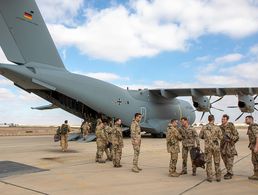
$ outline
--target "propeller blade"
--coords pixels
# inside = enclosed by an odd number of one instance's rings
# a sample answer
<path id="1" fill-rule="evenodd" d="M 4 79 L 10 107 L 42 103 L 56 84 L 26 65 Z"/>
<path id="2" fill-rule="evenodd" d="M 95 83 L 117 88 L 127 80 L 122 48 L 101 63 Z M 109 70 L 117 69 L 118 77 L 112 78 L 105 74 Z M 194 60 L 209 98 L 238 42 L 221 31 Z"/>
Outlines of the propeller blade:
<path id="1" fill-rule="evenodd" d="M 205 112 L 203 112 L 200 120 L 201 122 L 205 114 Z"/>
<path id="2" fill-rule="evenodd" d="M 258 103 L 255 103 L 255 105 L 258 105 Z"/>
<path id="3" fill-rule="evenodd" d="M 238 106 L 229 106 L 226 108 L 238 108 Z"/>
<path id="4" fill-rule="evenodd" d="M 254 108 L 257 112 L 258 110 L 258 109 L 256 107 Z"/>
<path id="5" fill-rule="evenodd" d="M 221 97 L 211 103 L 212 104 L 213 104 L 221 100 L 223 97 Z"/>
<path id="6" fill-rule="evenodd" d="M 237 118 L 234 120 L 237 121 L 238 120 L 243 116 L 244 112 L 242 112 L 242 114 Z"/>
<path id="7" fill-rule="evenodd" d="M 211 100 L 212 96 L 210 96 L 209 98 L 209 102 Z"/>
<path id="8" fill-rule="evenodd" d="M 213 109 L 224 112 L 224 110 L 214 107 L 212 107 Z"/>
<path id="9" fill-rule="evenodd" d="M 257 94 L 254 98 L 255 101 L 258 96 Z"/>

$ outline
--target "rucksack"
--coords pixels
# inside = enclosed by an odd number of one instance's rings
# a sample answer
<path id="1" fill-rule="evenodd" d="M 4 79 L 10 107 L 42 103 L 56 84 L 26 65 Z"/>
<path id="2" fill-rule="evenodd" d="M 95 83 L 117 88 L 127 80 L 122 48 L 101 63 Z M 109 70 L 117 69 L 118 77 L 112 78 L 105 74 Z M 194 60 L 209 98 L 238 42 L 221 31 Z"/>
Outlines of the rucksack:
<path id="1" fill-rule="evenodd" d="M 68 133 L 68 126 L 66 125 L 62 125 L 60 132 L 60 134 L 64 135 Z"/>
<path id="2" fill-rule="evenodd" d="M 193 162 L 193 164 L 197 167 L 202 167 L 204 170 L 205 166 L 205 162 L 206 164 L 205 157 L 205 156 L 203 152 L 197 147 L 193 147 L 190 151 L 191 158 Z"/>

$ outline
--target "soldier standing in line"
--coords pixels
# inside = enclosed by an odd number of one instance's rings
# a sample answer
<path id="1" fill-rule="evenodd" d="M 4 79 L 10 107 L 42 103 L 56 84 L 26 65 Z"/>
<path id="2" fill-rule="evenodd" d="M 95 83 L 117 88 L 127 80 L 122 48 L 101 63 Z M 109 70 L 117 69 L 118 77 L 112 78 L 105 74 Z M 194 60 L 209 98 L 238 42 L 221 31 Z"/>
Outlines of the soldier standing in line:
<path id="1" fill-rule="evenodd" d="M 220 126 L 223 135 L 223 139 L 221 141 L 220 149 L 222 158 L 224 163 L 227 170 L 227 172 L 224 176 L 224 179 L 232 179 L 233 173 L 234 156 L 238 154 L 237 153 L 235 146 L 235 143 L 239 140 L 239 136 L 238 132 L 235 127 L 233 123 L 229 122 L 228 123 L 229 117 L 229 116 L 225 114 L 222 117 L 222 123 Z"/>
<path id="2" fill-rule="evenodd" d="M 85 141 L 86 138 L 89 133 L 91 126 L 91 125 L 88 121 L 84 120 L 81 126 L 82 134 Z"/>
<path id="3" fill-rule="evenodd" d="M 106 162 L 103 158 L 103 154 L 106 146 L 107 144 L 107 140 L 106 136 L 104 132 L 104 124 L 101 122 L 99 122 L 96 128 L 96 132 L 95 132 L 97 140 L 96 138 L 96 142 L 97 146 L 96 158 L 96 162 L 100 163 L 104 163 Z"/>
<path id="4" fill-rule="evenodd" d="M 112 129 L 109 125 L 108 121 L 104 121 L 103 124 L 104 122 L 104 132 L 107 139 L 107 143 L 105 147 L 105 150 L 104 150 L 106 154 L 107 158 L 106 160 L 111 161 L 112 161 L 112 136 L 111 138 L 112 134 Z"/>
<path id="5" fill-rule="evenodd" d="M 68 147 L 68 134 L 71 130 L 70 125 L 69 127 L 68 122 L 66 119 L 60 128 L 60 137 L 61 135 L 60 144 L 63 152 L 67 151 Z"/>
<path id="6" fill-rule="evenodd" d="M 197 145 L 198 148 L 200 148 L 200 144 L 198 135 L 195 129 L 189 125 L 189 122 L 187 118 L 182 116 L 181 121 L 182 126 L 179 130 L 182 136 L 182 157 L 183 161 L 182 166 L 182 170 L 181 174 L 187 174 L 187 163 L 188 153 L 190 153 L 190 150 Z M 196 167 L 192 160 L 192 175 L 195 176 L 196 176 Z"/>
<path id="7" fill-rule="evenodd" d="M 254 169 L 254 174 L 252 176 L 248 177 L 251 180 L 258 180 L 258 124 L 254 123 L 254 120 L 252 116 L 250 115 L 245 117 L 245 123 L 249 125 L 248 128 L 247 134 L 249 138 L 249 146 L 248 146 L 251 151 L 252 157 L 252 162 Z"/>
<path id="8" fill-rule="evenodd" d="M 177 129 L 178 122 L 176 119 L 172 119 L 168 125 L 166 136 L 167 144 L 167 150 L 170 155 L 171 155 L 169 167 L 169 176 L 174 177 L 179 177 L 181 173 L 177 173 L 176 170 L 176 166 L 178 158 L 178 153 L 180 152 L 179 141 L 183 140 L 181 135 Z"/>
<path id="9" fill-rule="evenodd" d="M 215 119 L 213 115 L 209 115 L 208 119 L 209 123 L 207 125 L 203 126 L 200 132 L 199 137 L 205 141 L 204 151 L 205 155 L 206 164 L 207 180 L 208 182 L 212 182 L 212 156 L 213 158 L 215 167 L 216 177 L 216 181 L 219 182 L 221 181 L 221 177 L 220 160 L 220 146 L 219 142 L 223 137 L 221 130 L 218 126 L 214 125 L 214 123 Z"/>
<path id="10" fill-rule="evenodd" d="M 140 124 L 139 124 L 141 120 L 142 116 L 142 114 L 140 113 L 136 113 L 134 117 L 134 120 L 132 121 L 130 131 L 131 129 L 131 138 L 134 151 L 133 166 L 132 171 L 136 173 L 138 173 L 142 170 L 138 165 L 138 161 L 140 152 L 141 140 L 141 131 Z"/>
<path id="11" fill-rule="evenodd" d="M 122 153 L 122 148 L 124 147 L 123 142 L 123 137 L 121 125 L 121 119 L 117 118 L 115 121 L 114 128 L 113 126 L 112 133 L 112 142 L 113 162 L 114 167 L 118 167 L 116 168 L 122 167 L 121 162 L 120 164 Z"/>

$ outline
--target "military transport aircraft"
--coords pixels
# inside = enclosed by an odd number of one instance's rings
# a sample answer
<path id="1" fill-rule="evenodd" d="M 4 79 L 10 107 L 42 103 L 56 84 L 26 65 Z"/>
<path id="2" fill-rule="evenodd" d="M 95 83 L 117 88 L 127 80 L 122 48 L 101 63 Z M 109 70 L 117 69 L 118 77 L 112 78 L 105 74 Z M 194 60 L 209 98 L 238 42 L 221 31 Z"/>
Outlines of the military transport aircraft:
<path id="1" fill-rule="evenodd" d="M 129 126 L 135 112 L 140 112 L 144 115 L 141 125 L 144 130 L 154 135 L 162 135 L 166 128 L 169 119 L 185 116 L 189 119 L 192 124 L 195 120 L 195 110 L 205 113 L 210 111 L 212 107 L 209 96 L 219 96 L 218 102 L 225 95 L 238 95 L 238 106 L 242 113 L 246 112 L 251 113 L 255 111 L 255 99 L 254 95 L 258 94 L 258 87 L 240 88 L 207 88 L 161 89 L 126 90 L 109 83 L 103 81 L 69 72 L 65 67 L 59 55 L 39 10 L 34 0 L 0 0 L 0 44 L 8 60 L 16 65 L 6 64 L 0 64 L 0 74 L 14 82 L 14 85 L 30 93 L 33 93 L 53 104 L 37 108 L 43 110 L 43 109 L 60 108 L 81 118 L 94 117 L 100 113 L 109 117 L 120 117 L 125 126 Z M 186 101 L 179 99 L 180 96 L 192 96 L 193 106 Z"/>

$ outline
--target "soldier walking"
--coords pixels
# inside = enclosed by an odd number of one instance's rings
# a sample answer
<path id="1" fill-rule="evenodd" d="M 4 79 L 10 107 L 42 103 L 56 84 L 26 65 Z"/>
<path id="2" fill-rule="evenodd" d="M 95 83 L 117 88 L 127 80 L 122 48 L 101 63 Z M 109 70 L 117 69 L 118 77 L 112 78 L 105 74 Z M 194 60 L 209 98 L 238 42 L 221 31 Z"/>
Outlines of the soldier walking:
<path id="1" fill-rule="evenodd" d="M 136 113 L 133 122 L 132 120 L 130 131 L 131 129 L 131 139 L 134 151 L 133 166 L 132 170 L 133 172 L 138 173 L 142 170 L 138 165 L 138 161 L 140 152 L 141 140 L 141 131 L 140 124 L 139 124 L 141 120 L 142 116 L 140 113 Z"/>
<path id="2" fill-rule="evenodd" d="M 65 119 L 64 124 L 61 125 L 60 130 L 60 137 L 61 135 L 60 144 L 63 152 L 67 151 L 68 147 L 68 134 L 71 130 L 70 126 L 68 125 L 68 121 L 66 120 Z"/>
<path id="3" fill-rule="evenodd" d="M 223 138 L 221 141 L 220 149 L 221 153 L 221 156 L 225 165 L 227 172 L 224 176 L 224 179 L 232 179 L 233 173 L 234 156 L 238 155 L 235 147 L 235 143 L 239 140 L 239 136 L 238 132 L 235 127 L 233 123 L 229 122 L 228 123 L 229 117 L 229 116 L 225 114 L 225 115 L 222 116 L 222 123 L 220 126 L 220 128 L 222 132 Z"/>
<path id="4" fill-rule="evenodd" d="M 118 167 L 116 168 L 122 167 L 121 162 L 120 164 L 122 153 L 122 148 L 124 147 L 123 142 L 123 137 L 121 125 L 121 118 L 120 120 L 119 118 L 115 120 L 115 122 L 114 126 L 112 130 L 112 141 L 113 163 L 114 167 Z"/>
<path id="5" fill-rule="evenodd" d="M 215 119 L 213 115 L 209 115 L 208 119 L 209 123 L 207 125 L 203 126 L 200 132 L 199 137 L 205 141 L 205 145 L 204 148 L 206 164 L 207 180 L 208 182 L 212 182 L 212 156 L 213 158 L 215 167 L 216 177 L 216 181 L 219 182 L 221 181 L 221 177 L 220 160 L 220 148 L 219 141 L 223 138 L 221 130 L 218 126 L 214 125 L 214 123 Z"/>
<path id="6" fill-rule="evenodd" d="M 84 140 L 86 139 L 86 138 L 89 133 L 91 126 L 91 125 L 88 121 L 84 120 L 81 126 L 81 129 Z"/>
<path id="7" fill-rule="evenodd" d="M 246 116 L 245 121 L 245 123 L 249 125 L 248 128 L 247 134 L 249 138 L 249 146 L 248 146 L 251 151 L 252 157 L 252 162 L 254 169 L 254 174 L 252 176 L 248 177 L 251 180 L 258 180 L 258 124 L 254 123 L 254 120 L 252 116 L 250 115 L 251 116 Z"/>
<path id="8" fill-rule="evenodd" d="M 167 150 L 171 157 L 170 159 L 169 170 L 169 176 L 174 177 L 179 177 L 181 173 L 177 173 L 176 170 L 176 166 L 178 158 L 178 153 L 180 152 L 179 141 L 183 140 L 181 135 L 177 129 L 178 122 L 176 119 L 172 119 L 168 125 L 167 130 L 166 136 L 167 146 Z"/>
<path id="9" fill-rule="evenodd" d="M 186 117 L 182 117 L 181 120 L 182 127 L 180 128 L 180 132 L 182 136 L 182 160 L 183 158 L 182 170 L 181 174 L 187 174 L 187 163 L 188 153 L 190 153 L 190 150 L 197 145 L 198 148 L 200 148 L 200 144 L 198 135 L 195 129 L 189 125 L 189 122 L 187 118 Z M 192 160 L 192 175 L 195 176 L 196 176 L 196 167 Z"/>

